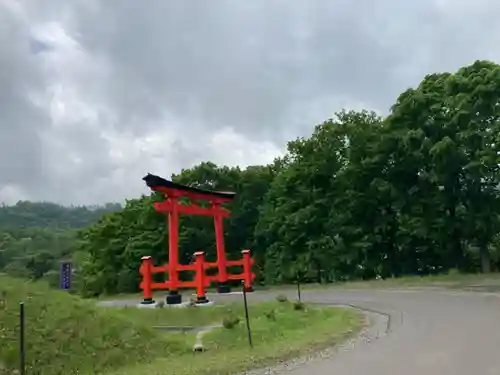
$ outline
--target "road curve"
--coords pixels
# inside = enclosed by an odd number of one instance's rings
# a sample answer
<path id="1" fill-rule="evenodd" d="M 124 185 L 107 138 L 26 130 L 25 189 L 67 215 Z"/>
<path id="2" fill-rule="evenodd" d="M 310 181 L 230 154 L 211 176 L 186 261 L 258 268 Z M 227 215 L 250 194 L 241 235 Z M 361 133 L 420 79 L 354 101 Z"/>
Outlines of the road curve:
<path id="1" fill-rule="evenodd" d="M 500 296 L 492 294 L 439 290 L 336 290 L 306 291 L 301 294 L 305 301 L 313 303 L 350 305 L 384 314 L 389 317 L 388 334 L 367 343 L 359 343 L 349 350 L 342 350 L 329 357 L 310 361 L 301 366 L 290 369 L 286 374 L 297 375 L 327 375 L 331 374 L 356 375 L 500 375 Z M 274 298 L 278 292 L 261 292 L 250 294 L 252 300 Z M 236 296 L 215 297 L 218 299 L 235 298 Z"/>

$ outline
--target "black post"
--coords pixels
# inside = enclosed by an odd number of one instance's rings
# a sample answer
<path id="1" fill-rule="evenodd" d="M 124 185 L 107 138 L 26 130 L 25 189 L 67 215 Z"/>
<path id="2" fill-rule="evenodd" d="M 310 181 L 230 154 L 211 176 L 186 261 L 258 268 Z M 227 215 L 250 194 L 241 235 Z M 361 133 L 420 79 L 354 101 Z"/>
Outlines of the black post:
<path id="1" fill-rule="evenodd" d="M 253 345 L 251 331 L 249 319 L 248 305 L 247 300 L 245 284 L 243 283 L 242 282 L 243 288 L 243 293 L 244 303 L 245 315 L 247 331 L 249 344 L 252 349 L 253 347 Z"/>
<path id="2" fill-rule="evenodd" d="M 300 282 L 298 278 L 297 280 L 297 289 L 298 297 L 298 301 L 301 302 L 301 295 Z"/>
<path id="3" fill-rule="evenodd" d="M 25 321 L 24 304 L 22 301 L 19 305 L 20 332 L 19 330 L 20 337 L 19 335 L 20 342 L 19 340 L 20 345 L 19 349 L 20 353 L 20 361 L 19 365 L 20 367 L 19 369 L 20 375 L 24 375 L 25 373 Z"/>

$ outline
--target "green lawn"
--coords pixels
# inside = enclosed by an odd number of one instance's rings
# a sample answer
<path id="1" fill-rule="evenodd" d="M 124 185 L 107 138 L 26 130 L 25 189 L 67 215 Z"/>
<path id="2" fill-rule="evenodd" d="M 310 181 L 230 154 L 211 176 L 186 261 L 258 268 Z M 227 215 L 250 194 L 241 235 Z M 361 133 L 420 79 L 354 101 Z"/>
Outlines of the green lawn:
<path id="1" fill-rule="evenodd" d="M 305 306 L 305 310 L 295 310 L 293 302 L 271 302 L 250 304 L 250 322 L 254 347 L 249 347 L 243 309 L 241 305 L 232 304 L 224 307 L 197 308 L 201 313 L 221 319 L 227 316 L 237 316 L 241 322 L 232 329 L 219 328 L 206 335 L 203 340 L 206 352 L 193 354 L 189 349 L 182 356 L 175 353 L 159 359 L 148 365 L 138 365 L 105 374 L 109 375 L 147 375 L 233 374 L 300 355 L 308 351 L 332 345 L 355 333 L 362 325 L 362 319 L 359 313 L 348 309 L 321 308 Z M 179 314 L 173 309 L 158 309 L 161 311 L 141 311 L 133 314 L 135 320 L 141 316 L 149 318 L 154 316 L 157 322 L 163 310 L 170 319 Z M 186 323 L 186 318 L 181 318 L 182 323 Z"/>
<path id="2" fill-rule="evenodd" d="M 334 344 L 361 328 L 361 316 L 353 310 L 305 306 L 305 310 L 296 310 L 292 302 L 282 302 L 274 301 L 249 305 L 253 333 L 254 349 L 249 349 L 244 322 L 244 311 L 241 303 L 201 308 L 175 309 L 96 308 L 94 300 L 82 300 L 66 293 L 49 289 L 46 285 L 0 276 L 0 375 L 16 375 L 19 358 L 18 341 L 19 330 L 18 321 L 19 302 L 24 301 L 26 308 L 26 351 L 27 375 L 38 374 L 42 375 L 77 374 L 97 375 L 190 374 L 229 374 L 294 356 L 309 350 Z M 202 326 L 221 322 L 230 317 L 239 317 L 239 323 L 231 329 L 220 328 L 213 331 L 204 338 L 205 352 L 193 354 L 192 349 L 195 339 L 194 333 L 174 333 L 157 330 L 153 326 Z"/>
<path id="3" fill-rule="evenodd" d="M 139 324 L 146 324 L 150 326 L 171 326 L 200 327 L 221 322 L 223 318 L 234 313 L 242 314 L 242 303 L 238 304 L 233 304 L 228 305 L 218 304 L 210 307 L 186 308 L 157 308 L 139 309 L 135 307 L 117 308 L 106 308 L 112 310 L 130 320 Z"/>

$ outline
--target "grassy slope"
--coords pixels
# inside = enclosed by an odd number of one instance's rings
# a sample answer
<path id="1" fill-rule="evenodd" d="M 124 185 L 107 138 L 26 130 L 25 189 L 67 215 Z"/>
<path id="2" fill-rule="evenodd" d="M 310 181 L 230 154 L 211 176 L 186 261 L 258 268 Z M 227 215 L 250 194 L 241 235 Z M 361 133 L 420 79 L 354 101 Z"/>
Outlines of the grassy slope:
<path id="1" fill-rule="evenodd" d="M 96 308 L 93 301 L 85 301 L 65 293 L 52 290 L 45 285 L 0 276 L 0 375 L 15 374 L 18 361 L 18 309 L 20 301 L 24 301 L 26 308 L 26 334 L 28 375 L 35 374 L 72 374 L 141 375 L 145 373 L 152 375 L 230 374 L 300 354 L 310 349 L 333 344 L 343 339 L 361 326 L 360 314 L 350 310 L 308 307 L 305 311 L 296 311 L 290 302 L 269 302 L 250 305 L 251 324 L 253 332 L 254 348 L 249 351 L 244 321 L 242 303 L 184 310 L 172 309 L 150 309 L 144 310 L 129 308 L 116 309 Z M 194 356 L 190 348 L 194 342 L 194 334 L 166 333 L 151 329 L 155 325 L 184 326 L 198 326 L 220 322 L 226 316 L 239 316 L 240 324 L 232 330 L 216 329 L 203 340 L 208 351 Z"/>
<path id="2" fill-rule="evenodd" d="M 147 365 L 132 366 L 106 375 L 186 375 L 233 374 L 300 355 L 311 350 L 330 346 L 343 340 L 362 326 L 361 315 L 353 310 L 341 309 L 307 307 L 305 311 L 295 311 L 291 302 L 272 302 L 250 304 L 250 318 L 254 348 L 249 348 L 242 304 L 234 304 L 222 307 L 206 308 L 199 308 L 214 317 L 232 315 L 240 318 L 240 323 L 233 329 L 218 329 L 210 333 L 203 339 L 206 352 L 194 355 L 190 352 L 183 355 L 171 355 Z M 158 312 L 152 311 L 148 313 L 144 311 L 144 316 L 154 319 Z M 136 313 L 136 320 L 143 313 Z"/>
<path id="3" fill-rule="evenodd" d="M 51 374 L 69 374 L 84 373 L 96 373 L 103 370 L 116 368 L 125 364 L 141 362 L 151 358 L 163 356 L 167 353 L 183 352 L 187 349 L 184 340 L 175 335 L 167 337 L 150 328 L 146 323 L 135 322 L 132 325 L 130 320 L 118 312 L 95 308 L 91 302 L 84 301 L 65 293 L 51 290 L 44 285 L 0 276 L 0 373 L 13 374 L 18 361 L 18 305 L 20 301 L 25 301 L 26 317 L 26 349 L 28 373 Z"/>

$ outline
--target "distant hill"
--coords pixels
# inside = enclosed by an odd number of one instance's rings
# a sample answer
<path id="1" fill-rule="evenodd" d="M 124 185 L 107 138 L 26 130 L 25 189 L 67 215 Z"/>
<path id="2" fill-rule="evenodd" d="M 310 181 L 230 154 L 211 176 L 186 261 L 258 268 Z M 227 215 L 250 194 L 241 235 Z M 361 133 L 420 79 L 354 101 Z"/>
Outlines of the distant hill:
<path id="1" fill-rule="evenodd" d="M 58 204 L 46 202 L 40 202 L 20 201 L 16 204 L 11 206 L 4 205 L 0 206 L 0 230 L 36 228 L 49 228 L 72 229 L 77 229 L 86 227 L 96 222 L 103 214 L 120 210 L 123 207 L 117 203 L 108 203 L 102 206 L 63 206 Z"/>
<path id="2" fill-rule="evenodd" d="M 76 234 L 79 229 L 87 227 L 95 223 L 106 213 L 117 211 L 122 208 L 120 204 L 109 204 L 91 207 L 79 206 L 67 207 L 52 203 L 21 201 L 12 206 L 0 205 L 0 271 L 10 275 L 32 279 L 38 279 L 51 276 L 57 285 L 59 261 L 63 259 L 71 259 L 78 249 L 78 241 Z"/>

